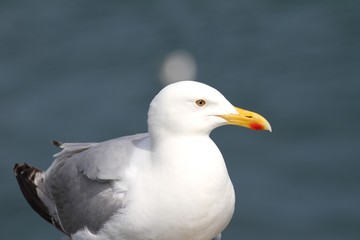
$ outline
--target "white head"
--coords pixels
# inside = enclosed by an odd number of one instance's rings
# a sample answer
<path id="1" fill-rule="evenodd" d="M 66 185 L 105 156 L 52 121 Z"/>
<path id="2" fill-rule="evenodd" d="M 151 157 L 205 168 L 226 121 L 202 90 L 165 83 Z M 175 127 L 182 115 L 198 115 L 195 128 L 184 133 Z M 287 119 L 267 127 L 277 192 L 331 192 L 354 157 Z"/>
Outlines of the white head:
<path id="1" fill-rule="evenodd" d="M 235 107 L 217 90 L 205 84 L 193 81 L 182 81 L 168 85 L 159 92 L 151 102 L 148 114 L 148 120 L 149 132 L 153 134 L 197 135 L 209 135 L 214 128 L 227 124 L 231 124 L 238 125 L 260 130 L 271 130 L 270 124 L 264 118 L 257 114 Z"/>

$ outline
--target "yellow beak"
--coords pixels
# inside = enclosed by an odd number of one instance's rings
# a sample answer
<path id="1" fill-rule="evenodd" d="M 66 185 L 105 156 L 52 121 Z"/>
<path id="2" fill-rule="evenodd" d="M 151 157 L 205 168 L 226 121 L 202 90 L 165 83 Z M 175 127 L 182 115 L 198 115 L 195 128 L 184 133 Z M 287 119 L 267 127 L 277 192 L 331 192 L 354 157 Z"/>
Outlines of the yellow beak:
<path id="1" fill-rule="evenodd" d="M 236 125 L 246 127 L 255 130 L 267 130 L 271 132 L 272 131 L 271 126 L 267 120 L 262 116 L 259 114 L 239 108 L 235 107 L 236 111 L 237 110 L 238 114 L 222 115 L 218 116 L 226 120 L 228 124 Z"/>

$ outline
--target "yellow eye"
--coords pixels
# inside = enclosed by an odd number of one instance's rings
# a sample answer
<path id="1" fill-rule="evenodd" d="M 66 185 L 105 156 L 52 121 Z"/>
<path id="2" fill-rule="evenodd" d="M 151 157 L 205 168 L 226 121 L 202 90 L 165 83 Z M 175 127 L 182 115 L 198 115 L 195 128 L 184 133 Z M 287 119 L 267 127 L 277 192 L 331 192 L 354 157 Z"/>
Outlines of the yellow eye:
<path id="1" fill-rule="evenodd" d="M 197 106 L 202 107 L 206 105 L 206 101 L 203 99 L 197 99 L 199 100 L 195 100 L 197 101 L 195 102 Z"/>

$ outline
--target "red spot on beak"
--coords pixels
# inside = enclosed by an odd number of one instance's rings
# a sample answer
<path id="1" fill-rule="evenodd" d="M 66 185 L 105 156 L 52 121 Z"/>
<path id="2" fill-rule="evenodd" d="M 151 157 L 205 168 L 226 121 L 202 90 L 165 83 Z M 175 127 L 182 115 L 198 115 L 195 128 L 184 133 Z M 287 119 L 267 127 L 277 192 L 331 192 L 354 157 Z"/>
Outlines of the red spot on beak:
<path id="1" fill-rule="evenodd" d="M 252 130 L 263 130 L 264 128 L 264 126 L 260 124 L 256 123 L 250 123 L 249 125 Z"/>

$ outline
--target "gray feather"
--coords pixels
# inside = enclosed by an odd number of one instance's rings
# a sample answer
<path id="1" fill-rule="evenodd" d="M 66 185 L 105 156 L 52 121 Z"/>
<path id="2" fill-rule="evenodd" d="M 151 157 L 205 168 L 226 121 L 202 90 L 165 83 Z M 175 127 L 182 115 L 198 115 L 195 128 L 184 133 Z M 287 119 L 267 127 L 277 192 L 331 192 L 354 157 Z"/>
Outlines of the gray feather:
<path id="1" fill-rule="evenodd" d="M 63 149 L 60 153 L 53 155 L 57 158 L 45 173 L 45 184 L 46 192 L 50 195 L 55 206 L 54 212 L 56 212 L 63 228 L 67 234 L 71 234 L 86 226 L 92 232 L 96 233 L 112 215 L 120 211 L 125 207 L 126 187 L 119 193 L 119 189 L 114 190 L 112 187 L 114 182 L 121 182 L 124 172 L 129 163 L 129 157 L 137 143 L 148 136 L 148 134 L 138 134 L 136 135 L 119 138 L 99 143 L 69 143 L 59 144 L 59 147 Z M 72 182 L 67 180 L 72 178 Z"/>

